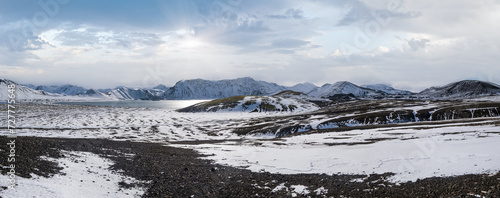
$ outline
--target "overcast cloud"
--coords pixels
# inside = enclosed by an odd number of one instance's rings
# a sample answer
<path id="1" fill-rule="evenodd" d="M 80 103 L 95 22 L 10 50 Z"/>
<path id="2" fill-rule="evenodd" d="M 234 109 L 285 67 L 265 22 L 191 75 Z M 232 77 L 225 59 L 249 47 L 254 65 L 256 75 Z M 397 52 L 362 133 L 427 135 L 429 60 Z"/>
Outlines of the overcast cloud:
<path id="1" fill-rule="evenodd" d="M 91 88 L 107 88 L 122 85 L 136 87 L 150 87 L 160 84 L 171 85 L 182 79 L 202 78 L 216 80 L 248 76 L 285 85 L 308 82 L 318 85 L 346 80 L 358 84 L 385 83 L 398 88 L 419 91 L 426 87 L 440 85 L 463 79 L 476 79 L 500 83 L 500 36 L 500 2 L 496 0 L 477 1 L 455 0 L 431 1 L 379 0 L 337 1 L 321 0 L 299 1 L 249 1 L 241 0 L 141 1 L 121 0 L 99 1 L 68 0 L 0 1 L 0 78 L 8 78 L 22 83 L 43 84 L 58 84 L 69 83 Z"/>

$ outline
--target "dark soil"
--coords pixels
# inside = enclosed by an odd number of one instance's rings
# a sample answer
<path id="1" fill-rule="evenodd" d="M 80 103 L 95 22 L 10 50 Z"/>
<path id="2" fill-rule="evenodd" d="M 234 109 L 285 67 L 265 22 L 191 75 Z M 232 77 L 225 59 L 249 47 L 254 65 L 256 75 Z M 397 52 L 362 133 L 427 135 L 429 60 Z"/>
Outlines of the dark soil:
<path id="1" fill-rule="evenodd" d="M 493 176 L 483 175 L 470 175 L 442 178 L 430 178 L 397 185 L 383 181 L 381 178 L 388 177 L 390 173 L 379 175 L 342 175 L 306 174 L 286 175 L 263 172 L 257 173 L 242 169 L 214 164 L 211 160 L 200 159 L 201 155 L 192 150 L 170 147 L 156 143 L 141 143 L 126 141 L 116 141 L 100 139 L 68 139 L 25 137 L 16 137 L 16 144 L 16 174 L 21 177 L 29 177 L 30 172 L 48 177 L 62 170 L 57 164 L 40 159 L 39 156 L 48 156 L 56 158 L 62 157 L 60 150 L 91 152 L 110 159 L 116 163 L 111 167 L 116 171 L 150 183 L 132 184 L 121 184 L 124 188 L 137 185 L 146 187 L 147 191 L 144 197 L 205 197 L 289 197 L 293 195 L 289 192 L 284 190 L 272 192 L 275 187 L 283 183 L 289 188 L 293 185 L 307 185 L 311 197 L 339 196 L 358 197 L 469 197 L 474 194 L 489 197 L 500 197 L 500 173 Z M 7 164 L 7 143 L 10 139 L 0 135 L 0 145 L 1 151 L 0 162 L 3 166 Z M 313 191 L 321 187 L 329 190 L 326 194 L 318 195 Z M 357 178 L 366 178 L 361 182 L 349 182 Z M 8 169 L 1 169 L 2 174 L 7 174 Z M 136 154 L 127 158 L 126 154 Z M 304 197 L 299 193 L 297 197 Z"/>

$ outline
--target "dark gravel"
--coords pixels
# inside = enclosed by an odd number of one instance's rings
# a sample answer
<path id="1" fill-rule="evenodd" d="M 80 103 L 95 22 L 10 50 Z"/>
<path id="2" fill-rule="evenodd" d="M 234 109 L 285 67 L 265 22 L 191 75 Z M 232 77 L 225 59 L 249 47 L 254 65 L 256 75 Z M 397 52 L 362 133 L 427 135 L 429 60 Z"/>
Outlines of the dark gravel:
<path id="1" fill-rule="evenodd" d="M 367 175 L 347 175 L 303 174 L 291 175 L 273 174 L 265 172 L 257 173 L 242 169 L 218 165 L 208 160 L 198 159 L 203 156 L 192 150 L 170 147 L 155 143 L 141 143 L 125 141 L 116 141 L 100 139 L 69 139 L 26 137 L 17 137 L 16 142 L 17 176 L 29 178 L 31 173 L 48 177 L 58 173 L 62 169 L 52 162 L 41 160 L 38 156 L 62 157 L 60 150 L 91 152 L 110 159 L 116 163 L 110 168 L 140 180 L 151 181 L 147 183 L 129 184 L 121 183 L 122 187 L 143 186 L 147 188 L 146 197 L 209 197 L 291 197 L 291 192 L 284 191 L 272 192 L 274 188 L 282 183 L 289 188 L 293 185 L 307 185 L 311 197 L 339 196 L 356 197 L 470 197 L 474 194 L 489 197 L 500 197 L 500 173 L 493 176 L 483 175 L 469 175 L 441 178 L 430 178 L 398 185 L 378 180 L 391 175 L 390 173 L 382 175 L 372 175 L 362 182 L 349 182 L 356 178 L 365 178 Z M 7 164 L 7 143 L 9 139 L 4 136 L 0 136 L 0 145 L 1 151 L 0 162 L 3 166 Z M 324 187 L 328 192 L 317 196 L 313 191 L 320 187 Z M 8 169 L 1 169 L 2 174 L 7 174 Z M 136 154 L 132 157 L 128 157 L 124 154 Z M 297 197 L 304 197 L 299 193 Z"/>

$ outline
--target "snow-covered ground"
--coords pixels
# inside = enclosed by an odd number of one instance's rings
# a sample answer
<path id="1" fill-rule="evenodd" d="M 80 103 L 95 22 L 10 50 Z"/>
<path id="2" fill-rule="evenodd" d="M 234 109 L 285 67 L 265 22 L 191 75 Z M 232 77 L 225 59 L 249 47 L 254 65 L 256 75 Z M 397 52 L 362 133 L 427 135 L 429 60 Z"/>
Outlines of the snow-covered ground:
<path id="1" fill-rule="evenodd" d="M 244 120 L 256 117 L 279 115 L 283 115 L 283 113 L 274 112 L 262 113 L 245 113 L 241 112 L 223 113 L 180 113 L 172 110 L 153 108 L 130 108 L 108 107 L 63 105 L 42 105 L 30 104 L 18 106 L 20 110 L 16 112 L 16 134 L 20 136 L 28 136 L 74 138 L 105 138 L 121 140 L 160 142 L 188 140 L 225 139 L 238 138 L 236 134 L 230 132 L 232 128 L 237 127 L 244 124 Z M 7 114 L 0 114 L 1 121 L 0 126 L 7 126 Z"/>
<path id="2" fill-rule="evenodd" d="M 317 133 L 275 138 L 269 134 L 252 134 L 240 136 L 232 132 L 235 128 L 248 126 L 249 122 L 257 122 L 260 118 L 288 115 L 290 113 L 244 113 L 240 112 L 220 113 L 183 113 L 162 109 L 96 107 L 64 105 L 32 105 L 19 105 L 16 119 L 17 135 L 28 136 L 74 138 L 100 138 L 149 142 L 160 142 L 174 146 L 194 149 L 205 154 L 211 154 L 207 158 L 213 160 L 217 163 L 247 168 L 253 171 L 265 171 L 288 174 L 301 173 L 350 174 L 366 174 L 391 172 L 396 174 L 390 179 L 396 183 L 437 176 L 448 176 L 469 174 L 496 173 L 500 170 L 500 121 L 499 117 L 460 120 L 438 124 L 430 122 L 416 125 L 386 126 L 337 132 Z M 57 162 L 69 164 L 63 171 L 75 172 L 64 176 L 57 175 L 51 178 L 20 179 L 21 186 L 26 186 L 50 196 L 64 196 L 63 191 L 51 190 L 63 188 L 69 176 L 81 178 L 78 174 L 79 167 L 69 170 L 73 165 L 65 157 Z M 108 166 L 109 162 L 90 153 L 75 153 L 75 155 L 86 158 L 88 162 Z M 223 142 L 204 144 L 171 144 L 171 142 L 188 140 L 228 140 Z M 324 120 L 333 118 L 322 115 L 314 115 L 303 121 L 315 126 Z M 95 193 L 116 192 L 115 186 L 96 187 Z M 305 189 L 298 186 L 293 188 L 298 194 L 316 189 Z M 432 107 L 428 103 L 420 106 L 409 107 L 414 110 Z M 6 125 L 5 114 L 0 115 L 2 130 Z M 99 184 L 100 174 L 94 174 L 95 178 L 87 178 Z M 140 189 L 136 189 L 128 194 L 141 194 Z M 10 191 L 2 191 L 3 196 L 9 197 Z M 271 124 L 277 120 L 266 121 Z M 42 185 L 49 182 L 50 186 Z M 75 182 L 73 187 L 79 187 Z M 92 170 L 96 172 L 105 170 Z"/>
<path id="3" fill-rule="evenodd" d="M 500 171 L 500 143 L 500 127 L 493 124 L 487 124 L 480 126 L 421 125 L 414 128 L 408 127 L 382 128 L 342 132 L 301 135 L 281 139 L 269 140 L 250 139 L 243 142 L 229 142 L 217 144 L 186 145 L 185 148 L 193 148 L 204 154 L 209 154 L 208 158 L 222 164 L 247 168 L 253 171 L 265 171 L 288 174 L 305 173 L 348 174 L 367 174 L 392 172 L 396 174 L 390 179 L 395 182 L 403 182 L 437 176 L 449 176 L 469 174 L 495 173 Z"/>
<path id="4" fill-rule="evenodd" d="M 139 197 L 144 194 L 145 190 L 139 187 L 133 188 L 121 188 L 117 183 L 124 182 L 128 184 L 138 182 L 133 178 L 124 176 L 119 173 L 109 170 L 109 168 L 112 164 L 109 159 L 103 158 L 95 154 L 87 152 L 62 152 L 66 156 L 60 159 L 46 158 L 59 164 L 59 166 L 64 167 L 61 174 L 57 174 L 52 177 L 48 178 L 43 177 L 33 174 L 31 178 L 16 177 L 17 185 L 12 189 L 1 190 L 0 195 L 3 197 L 91 197 Z M 5 175 L 0 175 L 0 186 L 6 186 L 10 185 L 9 180 L 9 176 Z"/>

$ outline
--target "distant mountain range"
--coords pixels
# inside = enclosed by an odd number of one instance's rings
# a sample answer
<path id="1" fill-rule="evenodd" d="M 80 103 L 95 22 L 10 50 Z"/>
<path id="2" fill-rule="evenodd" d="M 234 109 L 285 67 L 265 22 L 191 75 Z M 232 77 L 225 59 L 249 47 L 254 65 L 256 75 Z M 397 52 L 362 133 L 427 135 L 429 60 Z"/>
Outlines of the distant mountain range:
<path id="1" fill-rule="evenodd" d="M 19 99 L 52 99 L 56 98 L 63 99 L 89 99 L 112 100 L 157 100 L 170 99 L 174 100 L 183 99 L 215 99 L 224 98 L 241 95 L 246 95 L 269 96 L 286 90 L 290 90 L 306 94 L 310 97 L 323 98 L 334 98 L 338 96 L 347 95 L 350 97 L 363 98 L 395 97 L 420 98 L 456 98 L 458 99 L 468 97 L 491 95 L 500 95 L 500 86 L 493 83 L 473 80 L 466 80 L 453 83 L 440 87 L 432 87 L 416 94 L 409 91 L 395 89 L 387 85 L 380 84 L 359 86 L 346 81 L 341 81 L 331 84 L 326 84 L 320 87 L 310 83 L 303 83 L 288 87 L 265 81 L 258 81 L 248 77 L 234 79 L 214 81 L 201 79 L 185 80 L 178 81 L 173 87 L 168 87 L 164 85 L 159 85 L 150 89 L 140 88 L 117 87 L 113 89 L 87 89 L 73 85 L 49 86 L 21 85 L 9 80 L 4 79 L 0 79 L 0 98 L 5 99 L 8 97 L 7 92 L 7 85 L 13 83 L 17 85 L 17 94 Z"/>

